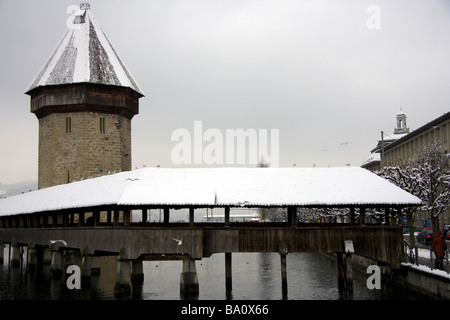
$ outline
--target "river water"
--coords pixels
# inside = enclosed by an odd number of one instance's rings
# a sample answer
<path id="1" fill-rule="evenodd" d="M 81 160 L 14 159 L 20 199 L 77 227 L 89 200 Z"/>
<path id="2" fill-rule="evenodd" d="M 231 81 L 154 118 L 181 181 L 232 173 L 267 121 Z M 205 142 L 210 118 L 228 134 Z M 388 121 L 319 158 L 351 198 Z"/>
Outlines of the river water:
<path id="1" fill-rule="evenodd" d="M 196 262 L 200 291 L 196 299 L 203 300 L 278 300 L 282 299 L 280 254 L 276 253 L 232 253 L 232 279 L 233 285 L 231 294 L 227 295 L 225 288 L 225 254 L 216 254 Z M 114 296 L 115 270 L 102 269 L 109 259 L 115 259 L 115 257 L 102 257 L 100 261 L 102 268 L 100 275 L 92 277 L 90 282 L 83 282 L 80 290 L 68 290 L 64 279 L 51 279 L 49 271 L 51 265 L 45 264 L 36 270 L 29 271 L 23 266 L 11 267 L 7 261 L 8 253 L 6 246 L 4 254 L 5 259 L 0 274 L 0 300 L 34 300 L 38 299 L 67 300 L 109 300 L 118 298 Z M 323 255 L 307 253 L 291 253 L 287 255 L 288 291 L 287 299 L 300 300 L 337 300 L 347 298 L 338 292 L 337 267 L 335 259 Z M 179 285 L 182 261 L 145 261 L 143 265 L 144 269 L 144 282 L 132 285 L 132 295 L 125 299 L 142 300 L 177 300 L 187 298 L 180 295 Z M 404 289 L 398 288 L 382 282 L 382 289 L 369 290 L 366 285 L 368 274 L 353 268 L 354 288 L 353 300 L 405 299 L 421 299 L 422 297 Z"/>

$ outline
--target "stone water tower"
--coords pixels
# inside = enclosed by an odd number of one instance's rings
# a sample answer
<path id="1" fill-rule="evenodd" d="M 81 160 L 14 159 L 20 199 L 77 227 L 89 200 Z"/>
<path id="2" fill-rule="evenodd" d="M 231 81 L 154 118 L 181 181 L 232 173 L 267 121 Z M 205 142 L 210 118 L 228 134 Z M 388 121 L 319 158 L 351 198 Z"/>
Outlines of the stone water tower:
<path id="1" fill-rule="evenodd" d="M 39 121 L 39 140 L 38 189 L 104 175 L 110 173 L 131 170 L 131 120 L 139 111 L 139 98 L 144 96 L 140 88 L 126 68 L 92 14 L 88 3 L 81 3 L 79 12 L 74 15 L 73 22 L 46 63 L 31 84 L 26 93 L 31 96 L 31 112 L 35 114 Z"/>

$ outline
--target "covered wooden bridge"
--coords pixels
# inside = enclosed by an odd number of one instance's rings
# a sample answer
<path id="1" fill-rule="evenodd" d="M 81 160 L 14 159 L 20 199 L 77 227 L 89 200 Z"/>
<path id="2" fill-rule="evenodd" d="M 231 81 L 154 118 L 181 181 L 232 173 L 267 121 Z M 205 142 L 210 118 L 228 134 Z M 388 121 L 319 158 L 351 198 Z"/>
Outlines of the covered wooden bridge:
<path id="1" fill-rule="evenodd" d="M 172 258 L 183 260 L 183 271 L 180 278 L 181 290 L 199 291 L 194 261 L 221 252 L 225 253 L 227 290 L 231 290 L 231 256 L 233 252 L 279 252 L 284 266 L 288 252 L 337 252 L 343 271 L 350 269 L 345 263 L 346 244 L 352 243 L 352 252 L 398 268 L 402 259 L 403 241 L 401 228 L 384 225 L 366 225 L 365 212 L 367 208 L 384 208 L 387 220 L 391 211 L 421 204 L 419 199 L 365 169 L 344 167 L 340 168 L 183 168 L 145 168 L 48 188 L 0 200 L 0 242 L 9 243 L 12 247 L 27 246 L 30 257 L 27 263 L 34 263 L 36 254 L 49 247 L 49 240 L 63 239 L 68 245 L 50 244 L 53 256 L 54 270 L 62 269 L 61 257 L 66 251 L 77 252 L 84 262 L 104 253 L 119 256 L 117 288 L 128 287 L 132 274 L 142 272 L 142 261 Z M 230 223 L 230 210 L 234 207 L 280 207 L 287 208 L 286 223 Z M 301 224 L 297 222 L 297 211 L 298 207 L 315 208 L 348 208 L 348 223 L 324 224 Z M 219 208 L 224 208 L 225 218 L 223 223 L 200 223 L 194 221 L 195 210 L 201 208 Z M 170 220 L 171 211 L 183 208 L 189 209 L 189 222 L 173 224 Z M 147 218 L 148 209 L 162 209 L 164 220 L 160 223 L 148 223 Z M 132 209 L 142 212 L 142 222 L 134 223 L 131 218 Z M 283 276 L 283 290 L 286 284 Z M 358 224 L 355 217 L 359 213 Z"/>

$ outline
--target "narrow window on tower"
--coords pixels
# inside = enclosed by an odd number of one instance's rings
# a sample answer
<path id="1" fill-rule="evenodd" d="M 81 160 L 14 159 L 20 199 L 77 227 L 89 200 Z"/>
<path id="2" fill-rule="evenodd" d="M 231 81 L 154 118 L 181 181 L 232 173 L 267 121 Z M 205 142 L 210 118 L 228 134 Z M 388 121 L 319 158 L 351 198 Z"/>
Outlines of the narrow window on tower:
<path id="1" fill-rule="evenodd" d="M 105 118 L 100 118 L 100 133 L 104 134 L 106 133 L 105 122 Z"/>
<path id="2" fill-rule="evenodd" d="M 71 133 L 71 119 L 70 117 L 66 117 L 66 123 L 65 130 L 66 128 L 66 133 Z"/>

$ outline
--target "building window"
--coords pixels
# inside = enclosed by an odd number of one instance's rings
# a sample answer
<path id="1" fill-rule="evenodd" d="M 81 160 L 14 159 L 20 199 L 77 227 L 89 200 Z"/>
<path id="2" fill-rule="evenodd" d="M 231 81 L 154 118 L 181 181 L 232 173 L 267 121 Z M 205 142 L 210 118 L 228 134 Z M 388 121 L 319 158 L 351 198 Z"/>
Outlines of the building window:
<path id="1" fill-rule="evenodd" d="M 104 134 L 106 133 L 105 122 L 105 118 L 100 118 L 100 133 Z"/>
<path id="2" fill-rule="evenodd" d="M 71 119 L 70 117 L 66 117 L 65 128 L 66 133 L 71 133 Z"/>

